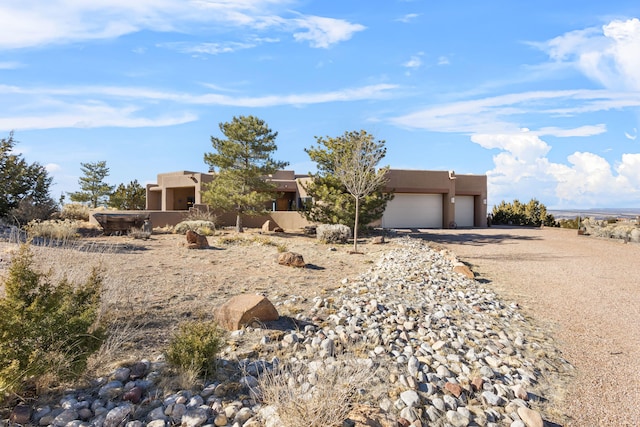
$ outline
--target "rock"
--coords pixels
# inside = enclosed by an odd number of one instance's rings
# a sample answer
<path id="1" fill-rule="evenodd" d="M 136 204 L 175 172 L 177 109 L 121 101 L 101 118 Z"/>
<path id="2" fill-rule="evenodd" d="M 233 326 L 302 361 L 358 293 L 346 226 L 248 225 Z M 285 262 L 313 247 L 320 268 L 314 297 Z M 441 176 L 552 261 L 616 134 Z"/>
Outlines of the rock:
<path id="1" fill-rule="evenodd" d="M 501 397 L 492 392 L 488 391 L 484 391 L 481 395 L 484 401 L 489 405 L 494 406 L 498 406 L 504 403 L 504 399 Z"/>
<path id="2" fill-rule="evenodd" d="M 125 401 L 129 401 L 135 404 L 139 403 L 140 402 L 143 391 L 141 387 L 136 386 L 124 394 L 123 399 Z"/>
<path id="3" fill-rule="evenodd" d="M 353 407 L 349 413 L 346 420 L 351 420 L 354 427 L 396 427 L 396 424 L 389 420 L 389 416 L 382 409 L 360 404 Z"/>
<path id="4" fill-rule="evenodd" d="M 372 238 L 371 243 L 372 244 L 381 244 L 385 243 L 385 239 L 384 236 L 376 236 Z"/>
<path id="5" fill-rule="evenodd" d="M 69 423 L 77 419 L 78 415 L 76 411 L 72 409 L 66 409 L 56 416 L 53 420 L 52 424 L 57 427 L 65 426 Z"/>
<path id="6" fill-rule="evenodd" d="M 280 227 L 274 227 L 273 231 L 275 232 L 273 233 L 284 233 L 284 229 Z"/>
<path id="7" fill-rule="evenodd" d="M 12 423 L 19 424 L 27 424 L 31 417 L 32 411 L 30 407 L 25 405 L 17 405 L 12 411 L 9 418 Z"/>
<path id="8" fill-rule="evenodd" d="M 149 362 L 147 361 L 136 362 L 131 368 L 130 377 L 133 380 L 135 380 L 143 378 L 146 374 L 149 368 Z"/>
<path id="9" fill-rule="evenodd" d="M 462 275 L 470 279 L 474 279 L 474 274 L 469 267 L 462 263 L 459 263 L 454 266 L 453 271 Z"/>
<path id="10" fill-rule="evenodd" d="M 451 394 L 457 398 L 462 394 L 462 387 L 458 384 L 447 382 L 445 385 L 445 389 L 451 393 Z"/>
<path id="11" fill-rule="evenodd" d="M 270 220 L 266 220 L 263 224 L 261 228 L 262 232 L 267 233 L 271 231 L 271 222 Z"/>
<path id="12" fill-rule="evenodd" d="M 296 253 L 290 252 L 283 252 L 278 255 L 278 264 L 283 265 L 297 267 L 305 267 L 306 265 L 302 256 L 302 255 Z"/>
<path id="13" fill-rule="evenodd" d="M 187 249 L 204 249 L 209 248 L 209 244 L 206 236 L 198 234 L 197 232 L 190 230 L 186 231 Z"/>
<path id="14" fill-rule="evenodd" d="M 456 411 L 450 410 L 446 412 L 446 417 L 450 424 L 455 427 L 467 427 L 470 421 L 468 417 L 467 417 Z"/>
<path id="15" fill-rule="evenodd" d="M 277 320 L 279 316 L 278 312 L 271 302 L 265 296 L 250 294 L 242 294 L 232 298 L 215 310 L 214 317 L 220 326 L 230 331 L 237 330 L 254 321 L 264 322 Z"/>
<path id="16" fill-rule="evenodd" d="M 197 409 L 192 409 L 188 411 L 183 416 L 181 420 L 181 427 L 199 427 L 207 421 L 208 415 L 206 410 L 201 408 L 195 408 Z"/>
<path id="17" fill-rule="evenodd" d="M 133 405 L 128 403 L 116 407 L 109 411 L 105 419 L 103 427 L 117 427 L 125 424 L 125 422 L 133 411 Z"/>
<path id="18" fill-rule="evenodd" d="M 130 368 L 124 367 L 120 367 L 115 370 L 113 374 L 113 380 L 116 381 L 125 382 L 129 379 L 130 373 L 131 372 Z"/>
<path id="19" fill-rule="evenodd" d="M 400 397 L 407 407 L 415 407 L 419 406 L 420 402 L 420 398 L 417 392 L 412 390 L 408 390 L 401 393 Z"/>
<path id="20" fill-rule="evenodd" d="M 527 427 L 544 427 L 544 422 L 541 416 L 537 411 L 525 407 L 521 407 L 516 411 L 526 426 Z"/>
<path id="21" fill-rule="evenodd" d="M 482 390 L 484 382 L 483 378 L 478 376 L 477 376 L 472 379 L 471 384 L 474 391 L 477 391 Z"/>

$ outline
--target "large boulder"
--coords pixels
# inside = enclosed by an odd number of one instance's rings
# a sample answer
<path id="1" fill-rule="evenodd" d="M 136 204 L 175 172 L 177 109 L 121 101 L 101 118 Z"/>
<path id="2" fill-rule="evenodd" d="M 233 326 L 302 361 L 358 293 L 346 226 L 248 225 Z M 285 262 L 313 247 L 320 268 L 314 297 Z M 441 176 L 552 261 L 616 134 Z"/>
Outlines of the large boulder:
<path id="1" fill-rule="evenodd" d="M 222 327 L 230 331 L 237 330 L 255 321 L 262 322 L 278 320 L 279 316 L 277 310 L 269 300 L 264 296 L 252 294 L 242 294 L 232 298 L 214 311 L 214 316 L 218 324 Z"/>
<path id="2" fill-rule="evenodd" d="M 186 231 L 187 248 L 192 249 L 204 249 L 210 247 L 206 236 L 198 234 L 197 232 L 190 230 Z"/>
<path id="3" fill-rule="evenodd" d="M 305 267 L 306 265 L 302 255 L 297 253 L 291 252 L 283 252 L 278 255 L 278 263 L 282 265 L 297 267 Z"/>

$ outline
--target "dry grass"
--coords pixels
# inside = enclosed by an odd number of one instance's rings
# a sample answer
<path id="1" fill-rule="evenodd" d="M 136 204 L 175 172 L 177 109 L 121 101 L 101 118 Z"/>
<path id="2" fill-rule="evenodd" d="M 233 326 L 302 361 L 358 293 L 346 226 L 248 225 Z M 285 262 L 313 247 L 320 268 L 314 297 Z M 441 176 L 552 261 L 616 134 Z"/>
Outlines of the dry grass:
<path id="1" fill-rule="evenodd" d="M 373 376 L 373 371 L 369 367 L 353 357 L 348 356 L 340 358 L 333 364 L 328 365 L 324 364 L 313 371 L 306 363 L 281 366 L 272 371 L 266 372 L 259 378 L 259 389 L 255 391 L 258 397 L 266 404 L 274 407 L 283 427 L 296 427 L 303 425 L 310 427 L 323 427 L 342 426 L 354 403 L 358 401 L 360 388 L 366 388 Z"/>

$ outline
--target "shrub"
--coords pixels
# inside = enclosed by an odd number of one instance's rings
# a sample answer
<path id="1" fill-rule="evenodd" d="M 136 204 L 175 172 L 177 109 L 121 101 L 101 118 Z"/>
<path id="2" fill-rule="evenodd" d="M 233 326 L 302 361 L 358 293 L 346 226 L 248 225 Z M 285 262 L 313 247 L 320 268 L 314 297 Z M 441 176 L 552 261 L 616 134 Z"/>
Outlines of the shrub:
<path id="1" fill-rule="evenodd" d="M 179 234 L 185 234 L 189 229 L 205 236 L 212 235 L 215 231 L 215 223 L 210 221 L 198 220 L 187 220 L 179 223 L 174 227 L 174 231 Z"/>
<path id="2" fill-rule="evenodd" d="M 317 227 L 316 232 L 318 240 L 324 243 L 347 243 L 351 235 L 351 230 L 348 226 L 341 224 L 322 224 Z"/>
<path id="3" fill-rule="evenodd" d="M 89 221 L 89 216 L 90 214 L 88 206 L 78 203 L 71 203 L 63 206 L 61 211 L 59 215 L 61 220 L 66 220 Z"/>
<path id="4" fill-rule="evenodd" d="M 555 218 L 550 214 L 548 214 L 546 206 L 535 199 L 531 199 L 526 205 L 516 199 L 511 203 L 507 203 L 503 201 L 498 205 L 494 206 L 492 213 L 492 223 L 496 224 L 524 226 L 534 226 L 538 227 L 542 225 L 547 226 L 556 226 Z"/>
<path id="5" fill-rule="evenodd" d="M 49 239 L 64 240 L 72 239 L 78 236 L 79 229 L 78 222 L 74 220 L 49 220 L 45 221 L 32 221 L 25 227 L 29 238 L 40 237 Z"/>
<path id="6" fill-rule="evenodd" d="M 325 364 L 312 370 L 308 364 L 302 364 L 281 366 L 272 371 L 268 371 L 259 377 L 257 393 L 264 403 L 275 407 L 279 420 L 278 425 L 289 427 L 299 426 L 302 419 L 305 426 L 316 427 L 337 426 L 342 424 L 358 397 L 358 389 L 369 386 L 374 374 L 369 366 L 352 357 L 345 359 L 337 359 L 335 363 Z M 313 383 L 313 387 L 308 387 L 309 383 Z"/>
<path id="7" fill-rule="evenodd" d="M 215 372 L 217 360 L 217 355 L 224 344 L 223 333 L 214 321 L 189 321 L 181 324 L 178 331 L 169 343 L 169 347 L 166 354 L 168 362 L 184 372 L 195 372 L 206 377 Z"/>
<path id="8" fill-rule="evenodd" d="M 559 227 L 564 228 L 573 229 L 577 229 L 581 226 L 581 222 L 585 219 L 578 216 L 573 219 L 560 219 L 558 222 Z"/>
<path id="9" fill-rule="evenodd" d="M 217 221 L 217 217 L 210 209 L 191 208 L 184 218 L 185 221 L 206 221 L 211 222 L 215 224 Z"/>
<path id="10" fill-rule="evenodd" d="M 12 260 L 4 286 L 5 295 L 0 301 L 0 390 L 7 392 L 16 392 L 28 379 L 37 385 L 41 379 L 46 378 L 55 381 L 74 378 L 84 370 L 88 357 L 99 348 L 105 337 L 104 330 L 98 325 L 98 319 L 103 279 L 98 270 L 94 268 L 84 284 L 75 285 L 63 277 L 57 285 L 51 284 L 49 275 L 35 271 L 33 267 L 33 256 L 28 245 L 22 245 Z"/>

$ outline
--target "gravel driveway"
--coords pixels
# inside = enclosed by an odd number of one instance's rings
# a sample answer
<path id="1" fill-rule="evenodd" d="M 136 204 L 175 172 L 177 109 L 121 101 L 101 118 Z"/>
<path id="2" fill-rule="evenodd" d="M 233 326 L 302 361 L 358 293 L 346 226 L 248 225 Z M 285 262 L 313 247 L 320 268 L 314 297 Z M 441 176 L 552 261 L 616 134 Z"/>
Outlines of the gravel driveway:
<path id="1" fill-rule="evenodd" d="M 576 367 L 576 375 L 561 394 L 569 426 L 640 426 L 640 245 L 578 235 L 575 230 L 546 228 L 538 229 L 503 227 L 494 227 L 487 229 L 455 230 L 429 230 L 412 235 L 439 243 L 455 252 L 461 260 L 469 264 L 477 275 L 476 279 L 488 281 L 487 285 L 505 297 L 520 304 L 528 315 L 541 324 L 549 327 L 565 358 Z"/>

